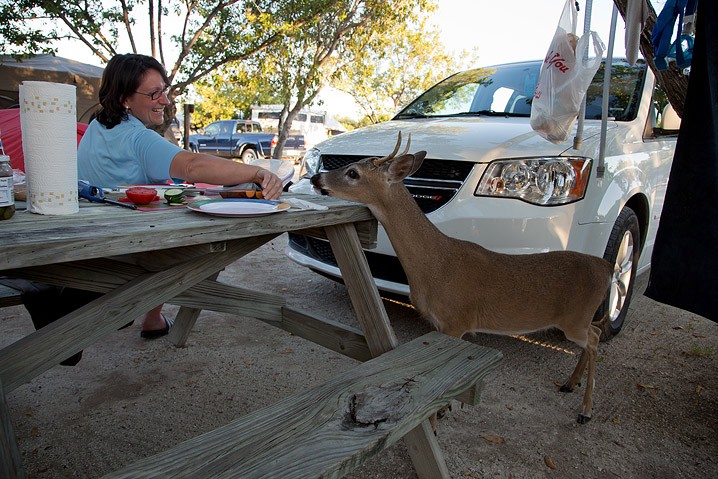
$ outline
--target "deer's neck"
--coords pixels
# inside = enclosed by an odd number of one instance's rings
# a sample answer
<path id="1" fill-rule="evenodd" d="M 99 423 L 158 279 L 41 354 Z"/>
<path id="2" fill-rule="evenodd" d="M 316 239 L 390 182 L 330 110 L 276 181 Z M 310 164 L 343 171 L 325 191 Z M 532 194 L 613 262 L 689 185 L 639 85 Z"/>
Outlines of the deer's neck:
<path id="1" fill-rule="evenodd" d="M 441 248 L 448 238 L 433 225 L 421 210 L 412 196 L 403 184 L 398 184 L 391 188 L 389 193 L 374 204 L 368 205 L 371 211 L 385 229 L 394 249 L 402 263 L 409 262 L 418 257 L 425 257 L 427 248 Z"/>

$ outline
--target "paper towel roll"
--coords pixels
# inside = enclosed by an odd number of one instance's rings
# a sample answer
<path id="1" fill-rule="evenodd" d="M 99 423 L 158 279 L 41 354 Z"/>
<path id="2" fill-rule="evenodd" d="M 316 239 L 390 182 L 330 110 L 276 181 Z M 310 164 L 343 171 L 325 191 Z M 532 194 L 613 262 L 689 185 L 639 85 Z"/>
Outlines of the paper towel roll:
<path id="1" fill-rule="evenodd" d="M 36 213 L 50 215 L 66 215 L 78 212 L 77 159 L 76 90 L 74 85 L 34 81 L 24 81 L 19 86 L 21 126 L 27 188 L 27 210 Z"/>

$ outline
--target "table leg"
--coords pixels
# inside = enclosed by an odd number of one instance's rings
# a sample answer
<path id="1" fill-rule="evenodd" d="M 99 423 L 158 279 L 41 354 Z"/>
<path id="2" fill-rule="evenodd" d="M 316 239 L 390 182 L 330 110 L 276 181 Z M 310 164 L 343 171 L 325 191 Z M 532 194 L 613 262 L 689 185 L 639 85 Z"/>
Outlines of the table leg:
<path id="1" fill-rule="evenodd" d="M 352 224 L 344 224 L 324 228 L 340 269 L 354 308 L 372 354 L 375 357 L 398 346 L 398 342 L 372 277 L 355 228 Z M 420 479 L 434 479 L 449 478 L 449 473 L 442 453 L 428 420 L 427 420 L 404 436 L 404 440 L 417 473 Z"/>
<path id="2" fill-rule="evenodd" d="M 353 224 L 342 224 L 324 228 L 345 282 L 357 318 L 366 337 L 371 353 L 375 357 L 398 346 L 398 341 L 392 328 L 378 291 L 374 282 L 357 234 Z"/>
<path id="3" fill-rule="evenodd" d="M 173 342 L 176 347 L 185 347 L 189 335 L 195 324 L 198 317 L 202 311 L 201 309 L 184 306 L 181 306 L 176 316 L 174 325 L 169 336 L 169 340 Z M 219 275 L 218 271 L 207 279 L 216 280 Z"/>
<path id="4" fill-rule="evenodd" d="M 8 408 L 4 391 L 0 381 L 0 477 L 10 479 L 19 479 L 25 477 L 22 467 L 22 463 L 12 423 L 10 412 Z"/>

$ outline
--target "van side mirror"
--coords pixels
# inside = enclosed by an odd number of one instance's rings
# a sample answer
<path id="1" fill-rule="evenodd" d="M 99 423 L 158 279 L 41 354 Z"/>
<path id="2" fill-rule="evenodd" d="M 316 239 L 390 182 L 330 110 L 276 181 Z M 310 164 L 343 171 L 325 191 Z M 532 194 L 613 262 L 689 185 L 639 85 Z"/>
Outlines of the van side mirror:
<path id="1" fill-rule="evenodd" d="M 679 131 L 681 123 L 681 119 L 669 102 L 664 108 L 661 117 L 661 129 L 664 131 Z"/>

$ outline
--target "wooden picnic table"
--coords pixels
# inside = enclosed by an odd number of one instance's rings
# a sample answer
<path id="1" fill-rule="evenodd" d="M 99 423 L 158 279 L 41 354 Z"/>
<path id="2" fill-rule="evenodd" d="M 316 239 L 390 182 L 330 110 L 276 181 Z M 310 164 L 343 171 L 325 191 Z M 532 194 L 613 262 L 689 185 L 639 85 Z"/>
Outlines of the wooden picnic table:
<path id="1" fill-rule="evenodd" d="M 254 317 L 363 362 L 395 348 L 398 343 L 369 270 L 362 248 L 371 246 L 376 239 L 377 222 L 366 207 L 329 197 L 311 197 L 312 202 L 327 206 L 327 210 L 290 210 L 262 216 L 246 217 L 218 217 L 181 208 L 148 212 L 131 210 L 109 205 L 84 205 L 76 215 L 47 216 L 18 211 L 12 219 L 3 221 L 0 230 L 0 275 L 105 293 L 94 301 L 0 350 L 0 457 L 9 466 L 0 472 L 22 476 L 18 449 L 7 411 L 5 395 L 122 326 L 128 321 L 165 302 L 179 305 L 180 309 L 169 339 L 179 346 L 184 345 L 199 314 L 203 309 Z M 290 231 L 327 238 L 331 243 L 362 330 L 287 307 L 280 295 L 253 291 L 216 281 L 222 269 L 281 234 Z M 448 477 L 446 465 L 427 420 L 404 436 L 419 477 Z"/>

